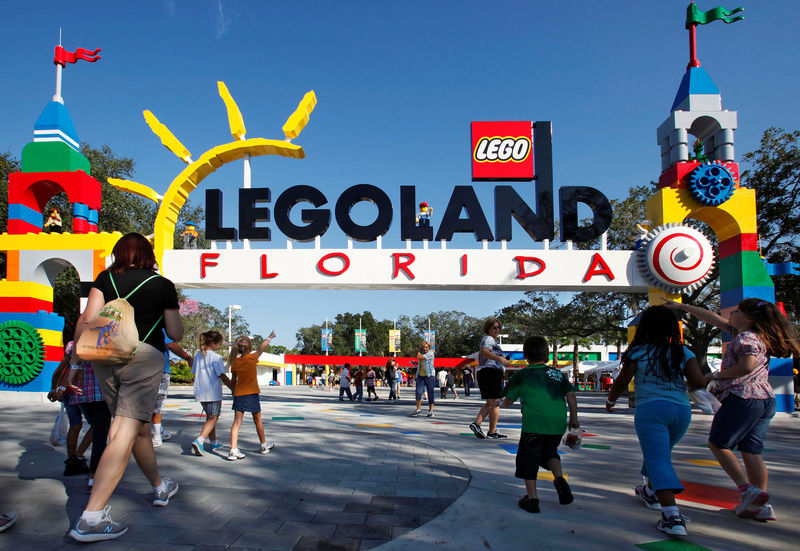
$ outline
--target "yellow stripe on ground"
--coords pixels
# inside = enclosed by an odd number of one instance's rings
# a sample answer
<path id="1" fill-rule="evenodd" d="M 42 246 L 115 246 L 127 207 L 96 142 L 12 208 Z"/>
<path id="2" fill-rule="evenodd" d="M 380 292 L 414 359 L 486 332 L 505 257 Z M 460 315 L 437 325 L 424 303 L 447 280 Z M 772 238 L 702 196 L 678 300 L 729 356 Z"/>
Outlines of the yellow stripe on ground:
<path id="1" fill-rule="evenodd" d="M 539 471 L 537 475 L 537 480 L 544 480 L 553 481 L 554 477 L 552 473 L 548 471 Z M 568 479 L 568 475 L 564 472 L 563 476 L 567 481 Z"/>
<path id="2" fill-rule="evenodd" d="M 702 466 L 718 466 L 720 465 L 718 461 L 709 459 L 683 459 L 683 461 Z"/>
<path id="3" fill-rule="evenodd" d="M 359 423 L 355 425 L 357 426 L 355 427 L 371 428 L 391 428 L 394 426 L 391 424 L 367 423 Z"/>

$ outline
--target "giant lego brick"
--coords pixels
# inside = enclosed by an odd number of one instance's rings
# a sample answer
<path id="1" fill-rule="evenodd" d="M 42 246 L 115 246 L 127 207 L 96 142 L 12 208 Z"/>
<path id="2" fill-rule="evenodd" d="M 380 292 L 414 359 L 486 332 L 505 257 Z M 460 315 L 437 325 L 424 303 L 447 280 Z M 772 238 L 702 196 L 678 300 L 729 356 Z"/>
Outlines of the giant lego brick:
<path id="1" fill-rule="evenodd" d="M 62 141 L 53 141 L 51 142 L 30 142 L 23 148 L 21 164 L 23 173 L 36 172 L 67 172 L 81 170 L 90 174 L 90 164 L 87 158 Z"/>
<path id="2" fill-rule="evenodd" d="M 742 287 L 771 287 L 773 284 L 758 252 L 754 251 L 742 251 L 719 259 L 719 272 L 725 276 L 720 278 L 720 292 Z"/>

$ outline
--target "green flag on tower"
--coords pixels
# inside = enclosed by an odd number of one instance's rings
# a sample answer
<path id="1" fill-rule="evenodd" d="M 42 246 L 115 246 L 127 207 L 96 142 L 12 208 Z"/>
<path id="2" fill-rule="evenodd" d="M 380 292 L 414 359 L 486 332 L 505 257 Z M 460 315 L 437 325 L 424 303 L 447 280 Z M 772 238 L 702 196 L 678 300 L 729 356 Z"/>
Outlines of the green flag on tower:
<path id="1" fill-rule="evenodd" d="M 685 29 L 689 29 L 693 26 L 707 24 L 717 20 L 722 20 L 727 24 L 735 22 L 744 19 L 744 16 L 730 17 L 744 10 L 744 7 L 738 7 L 732 10 L 727 10 L 721 6 L 713 8 L 707 11 L 700 11 L 693 1 L 687 8 L 687 16 L 685 25 Z"/>

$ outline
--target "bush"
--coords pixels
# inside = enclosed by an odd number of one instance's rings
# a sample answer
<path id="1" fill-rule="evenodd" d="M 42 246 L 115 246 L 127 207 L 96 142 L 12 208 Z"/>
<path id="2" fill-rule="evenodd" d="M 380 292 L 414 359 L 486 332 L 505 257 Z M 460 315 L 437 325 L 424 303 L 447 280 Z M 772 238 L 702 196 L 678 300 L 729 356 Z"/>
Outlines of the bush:
<path id="1" fill-rule="evenodd" d="M 191 369 L 186 361 L 181 361 L 172 365 L 170 381 L 174 384 L 193 384 L 194 380 L 194 376 Z"/>

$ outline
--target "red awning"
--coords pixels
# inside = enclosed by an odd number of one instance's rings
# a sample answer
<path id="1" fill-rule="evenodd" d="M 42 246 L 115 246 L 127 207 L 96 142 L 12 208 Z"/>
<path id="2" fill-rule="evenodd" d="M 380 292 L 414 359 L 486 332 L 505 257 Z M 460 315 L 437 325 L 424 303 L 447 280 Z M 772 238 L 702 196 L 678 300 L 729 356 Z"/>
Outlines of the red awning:
<path id="1" fill-rule="evenodd" d="M 284 357 L 284 362 L 289 364 L 304 365 L 330 365 L 341 366 L 348 362 L 351 366 L 369 365 L 370 366 L 385 366 L 387 361 L 393 357 L 387 356 L 346 356 L 324 355 L 308 355 L 286 354 Z M 435 368 L 453 368 L 458 366 L 463 360 L 463 358 L 437 358 L 433 359 Z M 411 361 L 417 362 L 417 358 L 413 357 L 399 357 L 394 357 L 399 367 L 413 367 Z"/>

